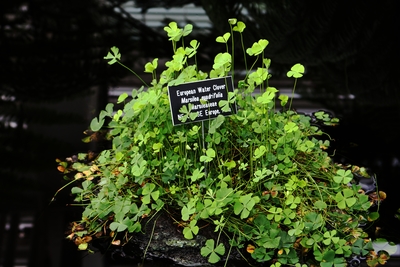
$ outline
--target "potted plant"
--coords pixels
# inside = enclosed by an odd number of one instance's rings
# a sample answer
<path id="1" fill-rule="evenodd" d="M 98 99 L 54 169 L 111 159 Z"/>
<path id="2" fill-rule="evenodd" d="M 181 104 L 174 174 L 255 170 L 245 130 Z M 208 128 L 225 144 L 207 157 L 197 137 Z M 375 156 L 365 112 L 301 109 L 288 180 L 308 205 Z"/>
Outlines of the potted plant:
<path id="1" fill-rule="evenodd" d="M 111 146 L 94 157 L 84 152 L 59 163 L 59 169 L 76 184 L 71 190 L 76 202 L 83 204 L 82 220 L 72 223 L 68 238 L 74 241 L 80 250 L 90 250 L 90 243 L 97 239 L 104 239 L 110 244 L 122 246 L 144 229 L 143 222 L 164 211 L 177 223 L 177 228 L 187 240 L 193 239 L 204 225 L 216 232 L 215 237 L 205 240 L 198 252 L 212 264 L 228 259 L 232 250 L 238 250 L 243 257 L 270 266 L 346 266 L 348 260 L 355 255 L 367 258 L 368 266 L 375 266 L 387 260 L 387 253 L 375 253 L 366 229 L 369 223 L 379 217 L 377 210 L 370 208 L 379 204 L 381 191 L 364 192 L 359 179 L 373 179 L 364 167 L 339 165 L 333 161 L 327 151 L 330 145 L 330 137 L 317 125 L 335 125 L 339 120 L 320 110 L 312 116 L 297 113 L 291 109 L 293 97 L 281 94 L 277 89 L 268 85 L 270 60 L 264 57 L 264 50 L 269 43 L 263 38 L 245 50 L 242 33 L 246 26 L 243 22 L 229 19 L 230 31 L 215 39 L 226 46 L 226 52 L 216 54 L 210 73 L 198 69 L 196 55 L 200 43 L 192 39 L 187 46 L 185 40 L 192 30 L 192 24 L 180 29 L 174 21 L 164 28 L 172 44 L 174 54 L 161 73 L 157 73 L 158 59 L 145 64 L 145 72 L 153 74 L 151 83 L 133 91 L 130 97 L 126 92 L 120 95 L 116 104 L 111 103 L 90 123 L 92 134 L 85 140 L 93 140 L 101 131 Z M 221 85 L 225 97 L 220 100 L 202 97 L 195 103 L 186 99 L 178 111 L 179 124 L 173 122 L 171 107 L 171 88 L 184 84 L 222 78 L 227 86 Z M 233 40 L 235 34 L 241 39 L 246 72 L 245 77 L 239 80 L 233 90 L 227 90 L 229 81 L 226 77 L 234 74 L 234 67 Z M 301 64 L 295 64 L 286 75 L 294 79 L 293 93 L 297 80 L 303 76 L 305 70 Z M 109 64 L 121 64 L 119 49 L 114 46 L 105 58 Z M 206 109 L 206 118 L 199 120 L 201 108 Z M 229 240 L 228 245 L 220 241 L 223 235 Z M 253 59 L 251 67 L 247 69 L 248 58 Z"/>

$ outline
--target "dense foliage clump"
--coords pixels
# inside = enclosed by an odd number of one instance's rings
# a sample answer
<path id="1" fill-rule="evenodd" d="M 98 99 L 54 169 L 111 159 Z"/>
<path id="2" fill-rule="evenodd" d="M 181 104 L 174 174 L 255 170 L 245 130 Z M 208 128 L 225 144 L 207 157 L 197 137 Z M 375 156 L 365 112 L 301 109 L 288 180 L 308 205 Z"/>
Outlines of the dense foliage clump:
<path id="1" fill-rule="evenodd" d="M 200 252 L 211 264 L 227 257 L 232 248 L 241 250 L 258 262 L 268 262 L 277 267 L 283 264 L 294 266 L 345 266 L 347 258 L 356 255 L 366 256 L 370 266 L 385 262 L 386 255 L 376 255 L 363 226 L 377 218 L 379 213 L 370 211 L 370 207 L 378 202 L 377 192 L 373 192 L 375 197 L 364 192 L 354 175 L 369 177 L 364 168 L 335 164 L 326 151 L 330 144 L 329 136 L 317 125 L 334 125 L 339 121 L 321 110 L 310 116 L 296 113 L 291 107 L 293 98 L 279 93 L 277 89 L 268 85 L 270 60 L 264 57 L 264 50 L 268 44 L 268 40 L 262 39 L 243 52 L 244 62 L 249 57 L 255 60 L 232 92 L 227 92 L 227 98 L 217 103 L 223 111 L 232 111 L 233 105 L 238 107 L 237 112 L 225 117 L 221 115 L 209 120 L 196 121 L 197 113 L 190 103 L 179 110 L 182 124 L 173 125 L 167 86 L 233 75 L 234 55 L 229 50 L 229 43 L 237 33 L 241 39 L 245 23 L 230 19 L 231 31 L 215 39 L 226 46 L 226 52 L 217 54 L 210 72 L 203 72 L 197 68 L 196 53 L 200 43 L 192 39 L 187 47 L 184 40 L 192 30 L 191 24 L 180 29 L 174 21 L 164 28 L 171 40 L 174 53 L 165 70 L 157 75 L 158 59 L 145 64 L 145 72 L 152 73 L 153 81 L 129 95 L 124 92 L 118 99 L 119 109 L 110 103 L 90 125 L 93 132 L 107 131 L 106 137 L 113 145 L 92 159 L 84 152 L 76 158 L 61 162 L 59 168 L 65 173 L 74 173 L 74 182 L 81 183 L 71 189 L 76 202 L 85 204 L 81 221 L 74 223 L 69 237 L 84 251 L 94 238 L 108 238 L 110 243 L 121 245 L 129 241 L 129 237 L 142 230 L 142 220 L 166 210 L 182 228 L 184 238 L 191 239 L 199 233 L 199 221 L 207 222 L 215 228 L 216 238 L 207 240 Z M 296 63 L 286 75 L 294 79 L 294 92 L 297 80 L 304 75 L 304 66 Z M 113 47 L 105 59 L 122 65 L 118 48 Z M 220 235 L 229 236 L 230 249 L 220 242 Z"/>

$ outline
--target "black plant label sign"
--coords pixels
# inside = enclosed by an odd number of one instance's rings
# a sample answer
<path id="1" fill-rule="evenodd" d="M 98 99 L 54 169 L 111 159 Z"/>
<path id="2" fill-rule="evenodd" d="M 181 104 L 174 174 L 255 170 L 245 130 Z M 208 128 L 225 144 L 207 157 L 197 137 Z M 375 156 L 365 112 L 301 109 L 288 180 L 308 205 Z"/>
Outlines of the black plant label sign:
<path id="1" fill-rule="evenodd" d="M 233 101 L 233 84 L 231 75 L 226 77 L 210 79 L 194 82 L 190 82 L 175 86 L 168 86 L 168 91 L 173 125 L 177 125 L 199 121 L 207 120 L 218 117 L 218 115 L 228 116 L 237 112 L 236 103 Z M 229 92 L 232 93 L 230 96 Z"/>

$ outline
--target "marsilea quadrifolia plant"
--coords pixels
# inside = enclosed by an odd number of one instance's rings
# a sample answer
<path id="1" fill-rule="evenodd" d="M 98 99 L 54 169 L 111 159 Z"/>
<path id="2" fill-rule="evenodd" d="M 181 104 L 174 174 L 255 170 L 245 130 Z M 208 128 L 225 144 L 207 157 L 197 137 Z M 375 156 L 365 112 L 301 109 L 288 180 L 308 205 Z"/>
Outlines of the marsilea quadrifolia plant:
<path id="1" fill-rule="evenodd" d="M 184 237 L 192 240 L 199 232 L 199 222 L 206 222 L 216 231 L 216 238 L 207 240 L 199 252 L 212 264 L 227 259 L 232 248 L 240 250 L 244 257 L 250 257 L 269 266 L 347 266 L 346 259 L 358 254 L 367 259 L 369 267 L 385 263 L 388 254 L 375 251 L 365 230 L 370 222 L 379 218 L 377 209 L 371 210 L 372 204 L 378 208 L 380 192 L 365 194 L 355 177 L 370 177 L 364 168 L 336 164 L 327 152 L 331 138 L 316 125 L 337 125 L 338 120 L 321 111 L 311 116 L 296 113 L 291 107 L 293 98 L 268 85 L 270 60 L 264 57 L 264 51 L 269 42 L 263 38 L 245 50 L 242 33 L 246 27 L 243 22 L 229 19 L 230 31 L 216 38 L 216 42 L 226 46 L 226 52 L 216 54 L 210 73 L 198 69 L 196 55 L 200 43 L 196 40 L 186 41 L 193 27 L 189 24 L 180 29 L 174 21 L 164 28 L 172 44 L 173 55 L 161 73 L 157 73 L 158 58 L 144 65 L 144 72 L 152 74 L 152 81 L 139 89 L 134 89 L 130 95 L 122 92 L 116 104 L 109 103 L 89 125 L 93 134 L 86 139 L 91 140 L 100 132 L 105 132 L 111 146 L 94 157 L 89 153 L 83 153 L 59 162 L 59 168 L 75 185 L 71 190 L 76 202 L 84 207 L 81 220 L 72 223 L 68 238 L 74 241 L 81 250 L 90 250 L 90 242 L 98 238 L 108 239 L 114 245 L 123 245 L 134 235 L 142 230 L 142 223 L 160 212 L 167 212 L 180 226 Z M 219 115 L 207 120 L 196 120 L 199 113 L 193 103 L 184 104 L 179 111 L 180 124 L 174 125 L 171 117 L 168 87 L 207 79 L 234 76 L 234 36 L 239 37 L 242 44 L 246 73 L 231 92 L 225 92 L 226 98 L 217 102 L 221 111 L 233 111 L 230 116 Z M 286 74 L 294 80 L 293 93 L 297 80 L 305 74 L 302 64 L 295 64 Z M 105 58 L 110 65 L 116 63 L 128 68 L 121 63 L 119 49 L 114 46 Z M 230 238 L 230 247 L 226 247 L 220 240 L 222 234 Z M 204 98 L 199 101 L 206 108 L 211 99 Z"/>

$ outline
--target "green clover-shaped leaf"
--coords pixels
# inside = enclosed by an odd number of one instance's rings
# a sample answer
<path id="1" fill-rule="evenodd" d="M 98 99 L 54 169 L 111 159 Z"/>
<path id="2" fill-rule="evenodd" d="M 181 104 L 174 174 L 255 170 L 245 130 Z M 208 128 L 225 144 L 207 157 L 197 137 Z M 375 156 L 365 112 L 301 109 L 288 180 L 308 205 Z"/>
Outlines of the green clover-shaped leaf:
<path id="1" fill-rule="evenodd" d="M 353 197 L 354 193 L 352 189 L 346 188 L 347 189 L 343 189 L 343 191 L 337 193 L 335 197 L 335 201 L 337 202 L 337 206 L 341 209 L 345 209 L 346 207 L 350 207 L 354 205 L 357 201 L 357 198 Z"/>
<path id="2" fill-rule="evenodd" d="M 290 71 L 287 72 L 287 77 L 301 78 L 303 75 L 305 71 L 305 69 L 303 65 L 299 63 L 297 63 L 292 67 Z"/>
<path id="3" fill-rule="evenodd" d="M 288 232 L 288 233 L 290 236 L 297 235 L 301 235 L 299 234 L 303 233 L 304 225 L 304 223 L 299 221 L 297 221 L 292 225 L 293 229 L 290 229 Z"/>
<path id="4" fill-rule="evenodd" d="M 158 58 L 156 58 L 151 62 L 149 62 L 145 64 L 145 71 L 143 72 L 149 73 L 153 73 L 154 70 L 157 69 L 158 63 Z"/>
<path id="5" fill-rule="evenodd" d="M 152 183 L 147 183 L 143 188 L 142 195 L 143 195 L 142 202 L 145 204 L 149 204 L 151 201 L 152 198 L 155 201 L 159 198 L 160 192 L 159 190 L 154 190 L 156 189 L 156 185 Z"/>
<path id="6" fill-rule="evenodd" d="M 204 170 L 204 166 L 203 165 L 200 169 L 198 168 L 194 170 L 192 176 L 190 177 L 192 181 L 193 182 L 197 181 L 197 180 L 202 178 L 205 174 Z"/>
<path id="7" fill-rule="evenodd" d="M 191 24 L 186 24 L 183 29 L 182 34 L 182 36 L 186 36 L 190 34 L 191 33 L 193 29 L 193 25 Z"/>
<path id="8" fill-rule="evenodd" d="M 271 102 L 274 98 L 277 91 L 278 93 L 278 90 L 276 88 L 272 87 L 268 87 L 266 91 L 262 95 L 257 97 L 256 102 L 262 104 L 267 104 Z"/>
<path id="9" fill-rule="evenodd" d="M 212 239 L 208 239 L 205 244 L 205 246 L 201 248 L 201 255 L 205 257 L 209 256 L 208 257 L 208 261 L 213 264 L 218 262 L 220 260 L 220 256 L 218 255 L 222 255 L 221 256 L 225 254 L 225 248 L 223 244 L 222 243 L 218 244 L 219 245 L 215 247 L 215 241 Z"/>
<path id="10" fill-rule="evenodd" d="M 119 52 L 119 48 L 118 48 L 114 46 L 111 48 L 111 52 L 108 52 L 107 56 L 104 57 L 104 59 L 111 60 L 107 63 L 110 65 L 114 64 L 115 63 L 121 59 L 121 54 Z"/>
<path id="11" fill-rule="evenodd" d="M 333 231 L 328 231 L 323 234 L 325 235 L 323 235 L 325 239 L 323 241 L 324 244 L 327 245 L 328 245 L 332 243 L 336 243 L 338 242 L 340 238 L 336 236 L 337 232 L 336 230 L 331 230 Z"/>
<path id="12" fill-rule="evenodd" d="M 94 117 L 96 118 L 93 118 L 90 124 L 90 129 L 95 132 L 99 131 L 103 125 L 105 121 L 104 118 L 100 118 Z"/>
<path id="13" fill-rule="evenodd" d="M 216 42 L 221 43 L 227 43 L 227 42 L 229 39 L 231 35 L 228 31 L 227 34 L 226 32 L 223 36 L 219 36 L 216 38 Z"/>
<path id="14" fill-rule="evenodd" d="M 286 95 L 279 95 L 279 100 L 281 100 L 281 106 L 285 106 L 287 104 L 289 97 Z"/>
<path id="15" fill-rule="evenodd" d="M 246 27 L 245 23 L 241 22 L 243 21 L 238 21 L 236 26 L 233 27 L 233 31 L 236 31 L 242 33 Z"/>
<path id="16" fill-rule="evenodd" d="M 176 22 L 170 22 L 169 25 L 164 27 L 164 29 L 167 33 L 168 37 L 170 37 L 169 40 L 174 41 L 179 41 L 182 36 L 182 29 L 180 28 L 178 28 L 178 26 Z"/>
<path id="17" fill-rule="evenodd" d="M 251 56 L 255 56 L 261 54 L 269 43 L 269 41 L 264 39 L 262 39 L 257 42 L 254 43 L 251 48 L 248 48 L 245 52 Z"/>
<path id="18" fill-rule="evenodd" d="M 293 195 L 289 195 L 286 200 L 285 203 L 285 204 L 289 206 L 290 209 L 294 209 L 298 206 L 297 205 L 301 203 L 301 200 L 299 196 L 294 197 Z"/>
<path id="19" fill-rule="evenodd" d="M 288 133 L 297 131 L 300 128 L 293 122 L 288 122 L 284 127 L 285 132 L 287 132 Z"/>
<path id="20" fill-rule="evenodd" d="M 266 80 L 267 80 L 269 76 L 268 69 L 266 68 L 257 68 L 257 71 L 253 72 L 249 75 L 249 83 L 256 83 L 254 84 L 259 85 L 261 84 Z"/>
<path id="21" fill-rule="evenodd" d="M 217 54 L 214 60 L 213 69 L 217 70 L 218 69 L 223 66 L 229 66 L 232 60 L 231 54 L 224 52 L 226 53 L 221 53 Z"/>
<path id="22" fill-rule="evenodd" d="M 206 155 L 202 155 L 200 158 L 200 161 L 203 162 L 208 162 L 212 161 L 216 154 L 215 150 L 211 148 L 208 148 L 206 151 Z"/>
<path id="23" fill-rule="evenodd" d="M 189 58 L 193 57 L 197 52 L 197 50 L 200 45 L 200 43 L 196 40 L 192 40 L 190 43 L 190 47 L 186 47 L 185 50 L 185 52 L 188 57 Z"/>
<path id="24" fill-rule="evenodd" d="M 182 219 L 182 220 L 186 221 L 189 220 L 190 216 L 190 215 L 194 214 L 196 210 L 195 206 L 194 201 L 190 201 L 192 202 L 188 202 L 187 205 L 184 206 L 181 211 Z"/>
<path id="25" fill-rule="evenodd" d="M 337 171 L 335 176 L 333 178 L 334 181 L 339 184 L 347 184 L 353 179 L 353 175 L 351 171 L 352 170 L 345 170 L 341 169 Z"/>
<path id="26" fill-rule="evenodd" d="M 291 209 L 284 209 L 282 214 L 284 218 L 284 224 L 288 225 L 291 224 L 292 220 L 296 217 L 296 213 Z"/>
<path id="27" fill-rule="evenodd" d="M 184 237 L 187 239 L 193 239 L 194 235 L 192 234 L 197 235 L 199 231 L 199 227 L 195 224 L 197 224 L 197 220 L 194 220 L 190 221 L 189 225 L 184 228 L 183 231 Z"/>
<path id="28" fill-rule="evenodd" d="M 267 148 L 263 145 L 261 145 L 261 146 L 255 149 L 254 154 L 254 159 L 257 159 L 264 155 L 267 151 Z"/>
<path id="29" fill-rule="evenodd" d="M 269 214 L 267 216 L 268 219 L 270 220 L 274 219 L 276 221 L 274 222 L 279 222 L 282 218 L 282 210 L 283 212 L 282 208 L 278 207 L 272 207 L 268 210 Z"/>
<path id="30" fill-rule="evenodd" d="M 237 21 L 237 19 L 235 18 L 230 18 L 229 20 L 228 18 L 228 23 L 231 25 L 235 25 Z"/>
<path id="31" fill-rule="evenodd" d="M 324 202 L 320 200 L 319 200 L 314 203 L 314 207 L 319 210 L 323 210 L 327 208 L 327 204 Z"/>

